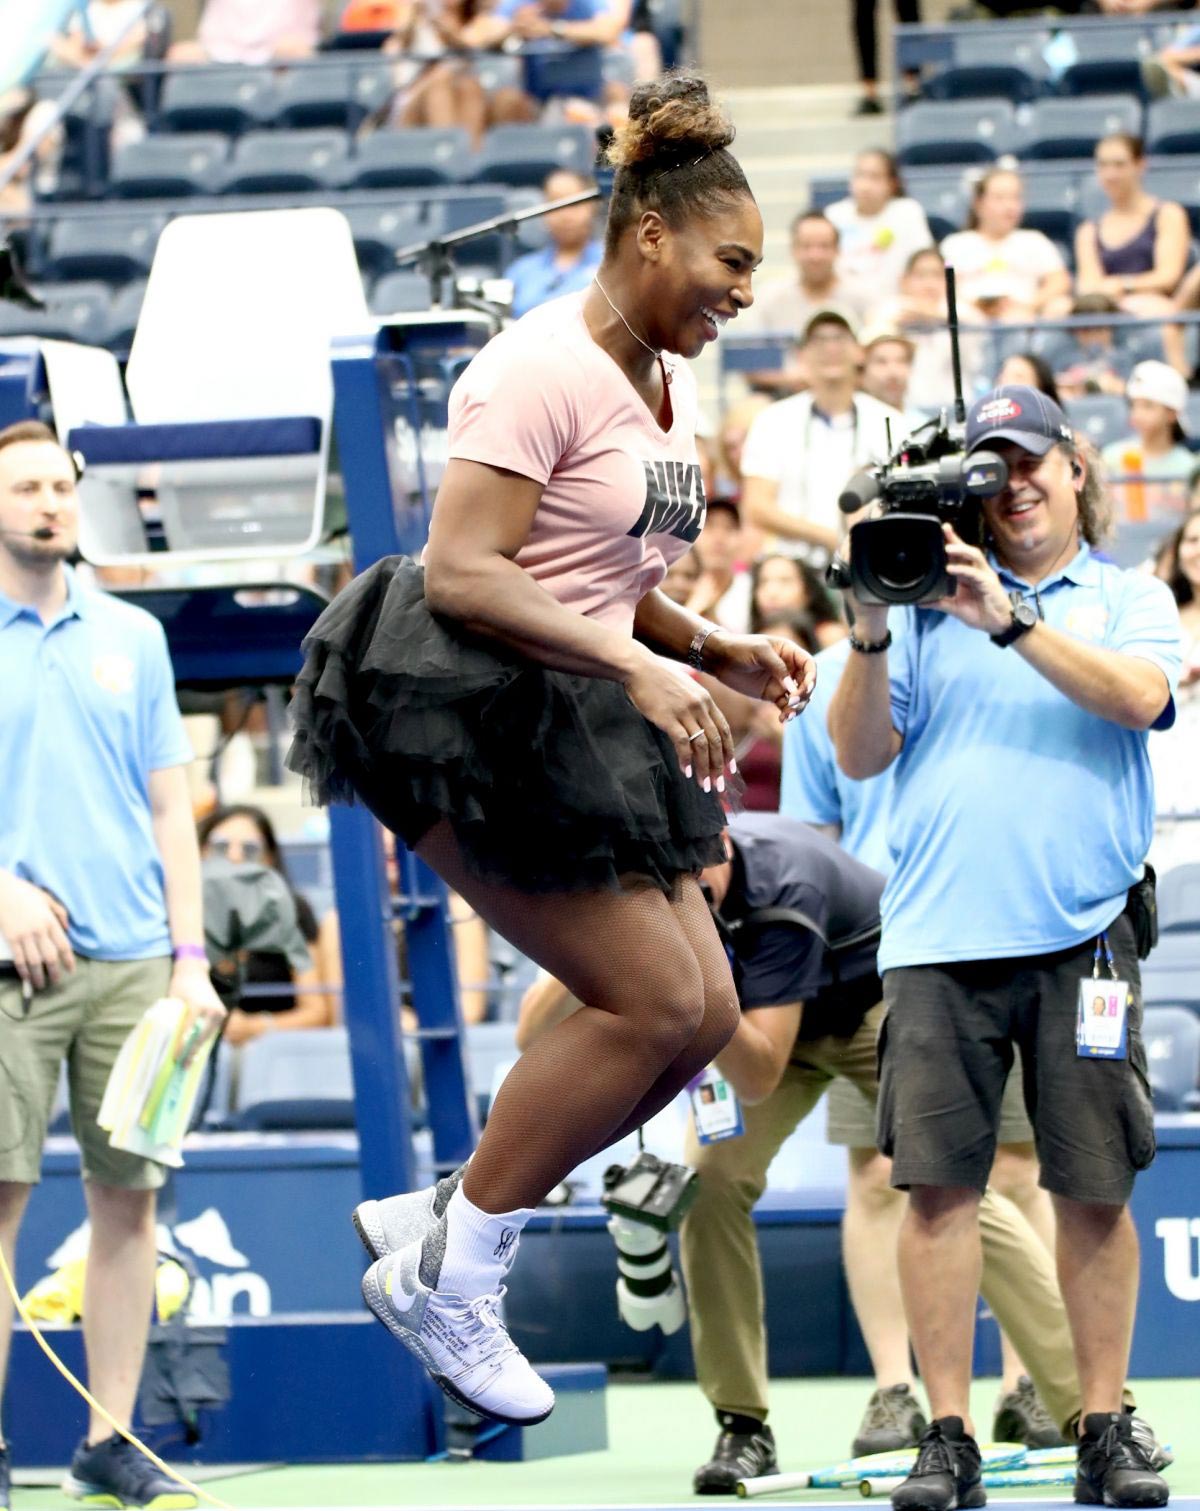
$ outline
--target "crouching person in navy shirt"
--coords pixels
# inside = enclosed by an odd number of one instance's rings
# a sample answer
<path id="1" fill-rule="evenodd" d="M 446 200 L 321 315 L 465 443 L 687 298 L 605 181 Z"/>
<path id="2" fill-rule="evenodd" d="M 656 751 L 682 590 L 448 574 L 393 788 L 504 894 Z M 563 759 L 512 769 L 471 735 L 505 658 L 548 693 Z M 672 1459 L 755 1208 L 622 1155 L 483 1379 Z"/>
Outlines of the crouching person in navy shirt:
<path id="1" fill-rule="evenodd" d="M 1059 1276 L 1071 1326 L 1083 1398 L 1075 1500 L 1117 1506 L 1164 1505 L 1168 1494 L 1121 1405 L 1137 1292 L 1138 1244 L 1127 1206 L 1135 1177 L 1155 1156 L 1154 1130 L 1143 1043 L 1137 943 L 1138 897 L 1155 812 L 1146 738 L 1150 729 L 1170 727 L 1180 660 L 1179 616 L 1164 583 L 1105 563 L 1092 552 L 1104 532 L 1106 501 L 1057 404 L 1032 389 L 1013 385 L 983 397 L 967 416 L 966 446 L 1000 452 L 1011 471 L 1005 490 L 983 505 L 988 547 L 982 551 L 944 530 L 956 596 L 906 613 L 906 632 L 889 654 L 888 609 L 859 605 L 850 660 L 828 714 L 839 762 L 850 777 L 867 778 L 896 763 L 888 843 L 896 863 L 883 895 L 880 963 L 887 1013 L 881 1037 L 880 1148 L 893 1156 L 893 1183 L 911 1192 L 899 1252 L 906 1311 L 933 1418 L 913 1471 L 892 1497 L 901 1511 L 942 1511 L 985 1503 L 968 1403 L 974 1310 L 981 1268 L 977 1208 L 992 1163 L 1001 1095 L 1014 1055 L 1020 1055 L 1042 1174 L 1056 1209 Z M 1082 990 L 1111 996 L 1112 1015 L 1086 1023 L 1077 1014 Z"/>
<path id="2" fill-rule="evenodd" d="M 77 546 L 79 505 L 73 461 L 44 424 L 25 422 L 0 430 L 0 738 L 0 1040 L 0 1244 L 11 1269 L 21 1218 L 40 1171 L 43 1139 L 64 1060 L 91 1226 L 82 1323 L 91 1392 L 108 1415 L 94 1410 L 63 1489 L 92 1505 L 189 1507 L 197 1502 L 112 1429 L 130 1427 L 155 1292 L 157 1191 L 167 1175 L 163 1165 L 110 1146 L 96 1119 L 108 1077 L 122 1045 L 147 1008 L 167 994 L 187 1003 L 201 1040 L 216 1033 L 226 1015 L 211 986 L 204 944 L 200 866 L 185 768 L 193 758 L 176 704 L 173 672 L 161 626 L 143 610 L 84 588 L 66 562 Z M 0 1302 L 0 1391 L 13 1321 L 7 1293 Z M 0 1434 L 0 1509 L 9 1506 L 9 1452 Z"/>

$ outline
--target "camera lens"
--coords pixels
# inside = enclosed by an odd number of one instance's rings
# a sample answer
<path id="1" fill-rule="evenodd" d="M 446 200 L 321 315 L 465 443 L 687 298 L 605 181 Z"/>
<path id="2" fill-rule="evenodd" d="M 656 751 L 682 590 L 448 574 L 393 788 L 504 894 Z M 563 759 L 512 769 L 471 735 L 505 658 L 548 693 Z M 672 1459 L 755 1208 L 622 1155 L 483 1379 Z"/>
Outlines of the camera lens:
<path id="1" fill-rule="evenodd" d="M 927 515 L 894 514 L 868 523 L 861 536 L 854 532 L 854 572 L 869 596 L 863 600 L 885 603 L 916 603 L 933 601 L 952 593 L 953 586 L 946 572 L 945 549 L 939 520 Z"/>

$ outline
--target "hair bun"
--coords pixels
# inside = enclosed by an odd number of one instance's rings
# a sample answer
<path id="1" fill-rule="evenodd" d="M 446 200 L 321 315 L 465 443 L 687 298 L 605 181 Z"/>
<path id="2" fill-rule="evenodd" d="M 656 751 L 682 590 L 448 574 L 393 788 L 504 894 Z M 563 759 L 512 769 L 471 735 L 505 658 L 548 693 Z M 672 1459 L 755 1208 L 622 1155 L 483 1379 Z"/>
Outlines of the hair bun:
<path id="1" fill-rule="evenodd" d="M 631 96 L 627 121 L 617 129 L 607 150 L 608 161 L 616 168 L 667 168 L 728 146 L 734 139 L 734 128 L 722 107 L 711 99 L 705 81 L 697 75 L 671 71 L 658 79 L 638 85 Z"/>

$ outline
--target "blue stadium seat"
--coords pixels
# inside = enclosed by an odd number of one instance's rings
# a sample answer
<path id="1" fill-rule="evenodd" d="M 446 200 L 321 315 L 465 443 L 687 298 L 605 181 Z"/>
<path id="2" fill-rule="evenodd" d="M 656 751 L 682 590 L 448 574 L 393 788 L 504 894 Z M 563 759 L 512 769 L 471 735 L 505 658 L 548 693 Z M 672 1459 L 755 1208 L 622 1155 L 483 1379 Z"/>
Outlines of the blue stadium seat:
<path id="1" fill-rule="evenodd" d="M 61 339 L 97 346 L 105 344 L 109 328 L 112 295 L 106 283 L 88 282 L 41 287 L 40 293 L 46 305 L 46 335 L 50 333 L 49 328 L 57 328 Z"/>
<path id="2" fill-rule="evenodd" d="M 154 122 L 155 130 L 167 132 L 218 132 L 235 135 L 253 129 L 271 118 L 274 112 L 274 84 L 269 70 L 249 67 L 203 67 L 187 66 L 170 73 L 164 82 L 159 110 Z"/>
<path id="3" fill-rule="evenodd" d="M 1162 99 L 1151 102 L 1146 115 L 1145 144 L 1149 154 L 1169 154 L 1200 153 L 1200 100 L 1188 99 Z"/>
<path id="4" fill-rule="evenodd" d="M 1093 445 L 1100 448 L 1128 433 L 1127 406 L 1123 398 L 1116 395 L 1099 394 L 1066 401 L 1066 409 L 1068 418 L 1073 427 L 1084 432 Z"/>
<path id="5" fill-rule="evenodd" d="M 1124 93 L 1141 94 L 1143 88 L 1140 68 L 1141 52 L 1128 30 L 1120 29 L 1113 33 L 1104 28 L 1083 28 L 1069 33 L 1076 53 L 1076 60 L 1064 69 L 1058 81 L 1059 93 L 1071 96 Z M 1147 38 L 1146 55 L 1150 51 Z"/>
<path id="6" fill-rule="evenodd" d="M 1185 166 L 1173 167 L 1160 165 L 1149 168 L 1145 180 L 1147 191 L 1157 199 L 1174 201 L 1182 205 L 1188 214 L 1193 236 L 1200 236 L 1200 166 Z"/>
<path id="7" fill-rule="evenodd" d="M 1105 549 L 1119 567 L 1136 570 L 1154 555 L 1163 538 L 1164 528 L 1161 518 L 1135 521 L 1122 520 L 1117 524 L 1114 536 L 1105 542 Z"/>
<path id="8" fill-rule="evenodd" d="M 524 82 L 524 67 L 520 56 L 516 54 L 496 52 L 478 52 L 471 59 L 471 68 L 482 87 L 489 94 L 498 89 L 509 89 L 522 90 Z"/>
<path id="9" fill-rule="evenodd" d="M 906 172 L 905 185 L 908 194 L 918 202 L 925 213 L 933 235 L 938 241 L 964 226 L 969 208 L 970 196 L 959 173 L 944 173 L 926 176 Z"/>
<path id="10" fill-rule="evenodd" d="M 923 83 L 922 94 L 931 100 L 948 100 L 970 98 L 1006 98 L 1018 103 L 1036 99 L 1045 89 L 1048 73 L 1041 56 L 1044 34 L 1020 34 L 999 48 L 992 28 L 983 36 L 959 35 L 954 38 L 954 58 Z"/>
<path id="11" fill-rule="evenodd" d="M 320 1029 L 278 1030 L 242 1045 L 238 1070 L 236 1102 L 231 1121 L 238 1128 L 260 1130 L 285 1129 L 348 1129 L 354 1127 L 353 1084 L 347 1030 L 341 1026 Z"/>
<path id="12" fill-rule="evenodd" d="M 1165 1006 L 1145 1009 L 1142 1031 L 1155 1107 L 1164 1111 L 1182 1111 L 1195 1108 L 1200 1102 L 1197 1087 L 1200 1080 L 1200 1019 L 1196 1014 L 1181 1007 Z"/>
<path id="13" fill-rule="evenodd" d="M 430 280 L 424 273 L 407 270 L 397 270 L 383 275 L 374 286 L 369 301 L 371 312 L 380 317 L 398 314 L 424 311 L 430 308 Z"/>
<path id="14" fill-rule="evenodd" d="M 604 91 L 604 49 L 599 46 L 578 46 L 547 40 L 526 43 L 521 52 L 524 68 L 524 87 L 527 94 L 539 102 L 567 98 L 578 98 L 599 102 Z"/>
<path id="15" fill-rule="evenodd" d="M 343 212 L 349 222 L 360 267 L 365 274 L 376 275 L 391 271 L 395 266 L 395 252 L 401 247 L 422 239 L 424 224 L 421 205 L 415 201 L 394 203 L 386 206 L 350 206 Z"/>
<path id="16" fill-rule="evenodd" d="M 430 234 L 449 233 L 504 214 L 508 208 L 507 196 L 497 192 L 449 196 L 429 206 L 427 217 Z M 460 263 L 486 264 L 493 272 L 498 272 L 502 261 L 513 254 L 512 238 L 498 232 L 483 235 L 458 248 L 456 254 Z"/>
<path id="17" fill-rule="evenodd" d="M 221 192 L 245 194 L 269 193 L 278 195 L 341 188 L 349 166 L 349 146 L 347 137 L 341 132 L 315 130 L 291 132 L 255 132 L 246 134 L 238 140 L 223 176 Z"/>
<path id="18" fill-rule="evenodd" d="M 180 198 L 216 193 L 229 149 L 228 137 L 215 133 L 151 136 L 129 144 L 117 153 L 110 172 L 110 191 L 117 198 Z"/>
<path id="19" fill-rule="evenodd" d="M 897 153 L 902 165 L 986 163 L 1013 149 L 1017 136 L 1014 105 L 1006 99 L 982 99 L 959 102 L 918 102 L 899 114 L 896 131 Z"/>
<path id="20" fill-rule="evenodd" d="M 589 128 L 578 124 L 549 127 L 534 125 L 509 125 L 496 127 L 488 133 L 476 164 L 475 178 L 479 181 L 514 185 L 539 184 L 554 168 L 569 168 L 589 174 L 593 171 L 596 151 L 595 133 Z"/>
<path id="21" fill-rule="evenodd" d="M 1039 230 L 1056 242 L 1071 245 L 1079 217 L 1079 195 L 1078 176 L 1071 170 L 1060 172 L 1030 173 L 1025 176 L 1025 214 L 1022 224 L 1027 228 Z"/>
<path id="22" fill-rule="evenodd" d="M 829 177 L 819 176 L 809 180 L 809 209 L 814 210 L 826 210 L 830 205 L 849 195 L 849 181 L 845 176 Z"/>
<path id="23" fill-rule="evenodd" d="M 1157 900 L 1160 932 L 1164 934 L 1182 932 L 1200 933 L 1200 864 L 1183 864 L 1165 872 L 1157 880 Z"/>
<path id="24" fill-rule="evenodd" d="M 109 322 L 104 344 L 111 350 L 118 353 L 129 353 L 146 291 L 146 279 L 135 279 L 116 291 L 112 299 L 109 311 Z"/>
<path id="25" fill-rule="evenodd" d="M 398 188 L 448 185 L 469 176 L 473 153 L 470 138 L 465 128 L 409 128 L 374 132 L 362 138 L 358 145 L 349 185 L 358 188 Z"/>
<path id="26" fill-rule="evenodd" d="M 1140 134 L 1142 125 L 1142 105 L 1131 95 L 1094 95 L 1083 101 L 1060 99 L 1043 99 L 1025 108 L 1020 154 L 1023 158 L 1038 159 L 1080 158 L 1090 156 L 1099 138 L 1112 133 Z"/>
<path id="27" fill-rule="evenodd" d="M 161 216 L 125 217 L 108 216 L 57 221 L 51 232 L 47 257 L 42 269 L 43 276 L 54 281 L 99 280 L 109 284 L 123 284 L 131 279 L 145 277 L 148 273 L 158 238 L 166 220 Z"/>
<path id="28" fill-rule="evenodd" d="M 379 61 L 356 64 L 340 60 L 336 63 L 322 61 L 289 69 L 277 79 L 274 103 L 274 121 L 280 127 L 289 129 L 338 128 L 357 130 L 365 118 L 381 110 L 394 91 L 391 66 Z"/>
<path id="29" fill-rule="evenodd" d="M 1196 430 L 1200 422 L 1200 391 L 1189 389 L 1186 403 L 1185 416 L 1185 423 L 1188 429 L 1189 436 L 1196 436 L 1200 431 Z"/>

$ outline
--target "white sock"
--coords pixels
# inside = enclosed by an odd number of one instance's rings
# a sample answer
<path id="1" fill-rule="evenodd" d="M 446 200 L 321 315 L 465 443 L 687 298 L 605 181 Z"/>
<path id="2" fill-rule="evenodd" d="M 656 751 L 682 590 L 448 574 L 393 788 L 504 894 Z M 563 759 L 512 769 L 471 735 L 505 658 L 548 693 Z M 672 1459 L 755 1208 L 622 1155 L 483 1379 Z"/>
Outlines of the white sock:
<path id="1" fill-rule="evenodd" d="M 519 1209 L 506 1213 L 492 1214 L 480 1210 L 469 1201 L 461 1184 L 447 1205 L 447 1245 L 436 1289 L 457 1294 L 469 1300 L 495 1291 L 512 1263 L 523 1228 L 536 1209 Z"/>

